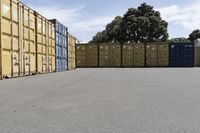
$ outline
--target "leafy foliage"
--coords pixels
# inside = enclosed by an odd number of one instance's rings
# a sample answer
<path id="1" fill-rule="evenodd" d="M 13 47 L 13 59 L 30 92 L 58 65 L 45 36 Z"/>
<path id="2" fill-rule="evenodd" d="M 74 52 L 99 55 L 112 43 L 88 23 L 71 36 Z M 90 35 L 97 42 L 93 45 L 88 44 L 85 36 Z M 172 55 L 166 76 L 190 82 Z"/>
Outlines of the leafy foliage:
<path id="1" fill-rule="evenodd" d="M 113 43 L 120 42 L 118 43 L 136 42 L 140 43 L 141 42 L 163 41 L 165 41 L 168 39 L 167 27 L 168 29 L 168 24 L 166 21 L 162 20 L 161 16 L 159 12 L 154 10 L 152 6 L 146 4 L 146 3 L 142 3 L 137 9 L 133 8 L 128 9 L 128 10 L 123 16 L 123 17 L 118 16 L 110 23 L 106 25 L 106 29 L 103 31 L 96 34 L 91 42 L 105 43 L 104 42 Z"/>

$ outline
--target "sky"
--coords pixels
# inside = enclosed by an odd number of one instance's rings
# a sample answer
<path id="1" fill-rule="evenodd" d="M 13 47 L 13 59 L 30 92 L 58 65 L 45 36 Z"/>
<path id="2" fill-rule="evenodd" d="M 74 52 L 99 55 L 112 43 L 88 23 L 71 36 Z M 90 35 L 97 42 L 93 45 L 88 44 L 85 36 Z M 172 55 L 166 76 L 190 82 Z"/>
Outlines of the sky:
<path id="1" fill-rule="evenodd" d="M 49 19 L 55 18 L 68 27 L 70 33 L 75 36 L 81 42 L 87 42 L 92 39 L 92 38 L 96 33 L 105 29 L 105 25 L 112 21 L 116 16 L 121 16 L 130 8 L 136 8 L 144 2 L 153 6 L 154 6 L 154 9 L 160 11 L 163 19 L 169 23 L 168 30 L 170 38 L 179 37 L 187 37 L 192 31 L 196 29 L 200 29 L 200 0 L 148 0 L 144 1 L 138 0 L 20 0 L 24 3 L 33 9 L 37 11 L 42 15 Z"/>

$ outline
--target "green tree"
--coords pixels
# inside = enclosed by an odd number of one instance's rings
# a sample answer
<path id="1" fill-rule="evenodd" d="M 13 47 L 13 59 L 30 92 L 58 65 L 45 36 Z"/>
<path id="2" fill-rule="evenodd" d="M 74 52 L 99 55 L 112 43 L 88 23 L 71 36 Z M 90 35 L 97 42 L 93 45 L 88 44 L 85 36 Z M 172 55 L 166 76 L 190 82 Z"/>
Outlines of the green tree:
<path id="1" fill-rule="evenodd" d="M 200 30 L 198 29 L 194 30 L 189 36 L 189 40 L 192 41 L 196 40 L 196 39 L 200 38 Z"/>
<path id="2" fill-rule="evenodd" d="M 173 38 L 169 40 L 169 42 L 174 43 L 187 43 L 190 42 L 188 43 L 192 42 L 187 38 L 183 37 L 178 37 L 180 38 Z"/>
<path id="3" fill-rule="evenodd" d="M 137 9 L 133 8 L 128 9 L 128 11 L 122 16 L 124 17 L 117 16 L 112 22 L 107 25 L 105 30 L 107 38 L 109 43 L 118 42 L 122 43 L 127 42 L 143 42 L 162 41 L 166 41 L 168 38 L 167 27 L 168 29 L 168 24 L 166 21 L 162 20 L 161 16 L 159 12 L 154 10 L 152 6 L 146 4 L 146 3 L 142 3 Z M 106 41 L 101 39 L 103 38 L 100 38 L 96 40 L 100 40 L 98 41 L 103 42 Z M 93 39 L 93 40 L 99 37 L 98 33 Z"/>
<path id="4" fill-rule="evenodd" d="M 105 30 L 101 32 L 99 32 L 93 37 L 92 41 L 89 42 L 91 43 L 104 43 L 109 42 L 108 39 L 106 31 Z"/>

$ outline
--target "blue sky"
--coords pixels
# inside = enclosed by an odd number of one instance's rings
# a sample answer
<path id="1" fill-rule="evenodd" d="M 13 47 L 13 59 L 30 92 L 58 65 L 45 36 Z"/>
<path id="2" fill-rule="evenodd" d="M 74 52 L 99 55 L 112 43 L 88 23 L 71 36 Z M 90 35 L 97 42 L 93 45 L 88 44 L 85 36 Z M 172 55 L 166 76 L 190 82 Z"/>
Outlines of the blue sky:
<path id="1" fill-rule="evenodd" d="M 200 28 L 200 0 L 157 0 L 148 0 L 144 1 L 136 0 L 37 0 L 39 1 L 31 0 L 20 0 L 24 3 L 39 12 L 44 16 L 50 19 L 55 18 L 57 19 L 68 27 L 70 32 L 75 36 L 82 42 L 86 42 L 90 40 L 96 33 L 96 32 L 100 31 L 104 29 L 106 24 L 110 22 L 115 16 L 120 15 L 122 16 L 130 7 L 135 7 L 135 8 L 144 2 L 154 6 L 155 9 L 160 11 L 163 18 L 164 19 L 169 22 L 169 27 L 168 31 L 170 35 L 170 38 L 175 37 L 187 37 L 192 31 L 194 29 Z"/>

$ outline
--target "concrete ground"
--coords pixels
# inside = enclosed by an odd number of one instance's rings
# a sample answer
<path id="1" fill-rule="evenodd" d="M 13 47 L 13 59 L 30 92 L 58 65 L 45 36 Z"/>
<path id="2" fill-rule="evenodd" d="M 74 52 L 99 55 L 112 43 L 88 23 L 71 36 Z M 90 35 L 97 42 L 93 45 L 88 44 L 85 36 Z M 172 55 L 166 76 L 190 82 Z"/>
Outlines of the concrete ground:
<path id="1" fill-rule="evenodd" d="M 35 76 L 8 80 L 0 81 L 0 132 L 3 133 L 200 133 L 200 69 L 196 68 L 154 68 L 150 69 L 126 68 L 107 69 L 103 68 L 101 69 L 78 69 L 74 71 Z"/>

